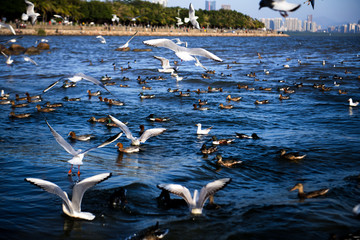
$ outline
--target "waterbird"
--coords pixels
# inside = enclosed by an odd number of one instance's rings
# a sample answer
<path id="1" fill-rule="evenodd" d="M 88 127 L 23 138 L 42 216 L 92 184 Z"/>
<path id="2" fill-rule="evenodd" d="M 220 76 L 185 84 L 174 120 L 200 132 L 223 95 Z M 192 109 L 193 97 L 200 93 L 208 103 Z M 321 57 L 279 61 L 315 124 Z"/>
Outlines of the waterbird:
<path id="1" fill-rule="evenodd" d="M 222 189 L 231 182 L 231 178 L 223 178 L 209 183 L 202 188 L 199 194 L 198 190 L 194 190 L 194 194 L 192 198 L 189 189 L 181 185 L 177 184 L 158 184 L 157 187 L 162 190 L 164 189 L 172 193 L 181 197 L 185 200 L 188 205 L 191 214 L 197 215 L 201 215 L 203 207 L 208 198 L 213 195 L 218 191 Z"/>
<path id="2" fill-rule="evenodd" d="M 291 160 L 300 160 L 305 158 L 306 156 L 306 154 L 302 155 L 298 154 L 300 153 L 293 152 L 287 153 L 285 149 L 281 149 L 280 152 L 280 158 Z"/>
<path id="3" fill-rule="evenodd" d="M 119 24 L 119 16 L 118 18 L 116 14 L 112 14 L 112 20 L 111 18 L 112 22 L 113 22 L 117 21 Z"/>
<path id="4" fill-rule="evenodd" d="M 0 22 L 0 28 L 3 27 L 7 28 L 14 34 L 12 35 L 16 35 L 16 33 L 14 29 L 10 24 L 5 24 L 7 23 Z"/>
<path id="5" fill-rule="evenodd" d="M 73 131 L 70 131 L 68 135 L 72 140 L 87 141 L 92 140 L 90 139 L 95 138 L 95 136 L 90 134 L 76 135 L 77 134 Z"/>
<path id="6" fill-rule="evenodd" d="M 189 5 L 189 16 L 188 18 L 184 18 L 184 22 L 187 23 L 190 21 L 194 28 L 199 29 L 200 29 L 200 26 L 197 20 L 198 18 L 198 16 L 195 16 L 195 11 L 193 6 L 191 2 Z"/>
<path id="7" fill-rule="evenodd" d="M 24 61 L 29 62 L 30 62 L 35 65 L 38 65 L 34 60 L 27 56 L 23 56 Z"/>
<path id="8" fill-rule="evenodd" d="M 307 0 L 303 3 L 305 4 L 306 2 L 309 6 L 310 3 L 311 5 L 314 10 L 315 0 Z"/>
<path id="9" fill-rule="evenodd" d="M 217 151 L 217 147 L 216 146 L 212 146 L 208 148 L 207 147 L 205 143 L 204 143 L 201 148 L 200 150 L 202 153 L 203 154 L 207 155 L 213 153 Z"/>
<path id="10" fill-rule="evenodd" d="M 146 240 L 154 240 L 163 239 L 165 236 L 169 231 L 168 229 L 160 229 L 159 224 L 159 222 L 158 222 L 153 226 L 151 226 L 147 228 L 140 231 L 141 232 L 136 233 L 129 237 L 125 239 L 128 240 L 141 240 L 139 239 Z"/>
<path id="11" fill-rule="evenodd" d="M 176 73 L 171 73 L 171 77 L 173 77 L 177 80 L 175 81 L 179 81 L 183 80 L 183 77 L 181 77 Z"/>
<path id="12" fill-rule="evenodd" d="M 12 111 L 11 113 L 10 111 L 9 117 L 14 118 L 26 118 L 31 116 L 31 115 L 30 113 L 26 113 L 16 114 Z"/>
<path id="13" fill-rule="evenodd" d="M 6 58 L 6 61 L 5 61 L 8 66 L 10 66 L 13 62 L 14 60 L 11 59 L 11 55 L 9 55 L 9 56 L 5 54 L 5 53 L 1 51 L 2 55 Z"/>
<path id="14" fill-rule="evenodd" d="M 25 178 L 25 181 L 29 182 L 37 186 L 50 193 L 54 194 L 58 196 L 63 200 L 62 207 L 63 212 L 67 215 L 74 218 L 78 218 L 92 221 L 96 216 L 89 212 L 81 212 L 81 204 L 83 197 L 84 193 L 91 187 L 101 182 L 106 180 L 111 177 L 112 173 L 104 173 L 100 174 L 87 178 L 86 178 L 79 182 L 75 184 L 73 188 L 72 197 L 71 201 L 70 201 L 66 192 L 62 190 L 59 186 L 49 181 L 44 180 L 36 178 Z"/>
<path id="15" fill-rule="evenodd" d="M 195 66 L 197 66 L 203 68 L 206 72 L 208 69 L 204 66 L 203 65 L 199 60 L 197 60 L 199 59 L 194 56 L 195 62 Z"/>
<path id="16" fill-rule="evenodd" d="M 91 82 L 103 88 L 112 95 L 113 95 L 104 85 L 103 83 L 102 83 L 98 80 L 90 76 L 86 75 L 82 73 L 77 73 L 73 75 L 69 75 L 61 78 L 47 87 L 47 88 L 43 90 L 43 94 L 44 93 L 48 91 L 56 85 L 61 79 L 66 78 L 72 82 L 76 83 L 82 80 L 86 80 Z"/>
<path id="17" fill-rule="evenodd" d="M 138 146 L 131 146 L 124 148 L 123 144 L 120 142 L 119 142 L 114 146 L 118 147 L 118 151 L 120 152 L 127 153 L 133 153 L 138 152 L 140 151 L 140 147 Z"/>
<path id="18" fill-rule="evenodd" d="M 52 112 L 56 110 L 55 108 L 43 107 L 39 106 L 41 105 L 36 105 L 36 108 L 38 112 Z"/>
<path id="19" fill-rule="evenodd" d="M 170 118 L 166 117 L 155 117 L 154 114 L 151 114 L 145 118 L 148 120 L 154 122 L 161 122 L 170 121 Z"/>
<path id="20" fill-rule="evenodd" d="M 211 109 L 207 107 L 205 107 L 201 105 L 198 107 L 197 104 L 193 104 L 193 110 L 205 111 Z"/>
<path id="21" fill-rule="evenodd" d="M 229 144 L 235 141 L 235 139 L 217 139 L 216 135 L 215 137 L 214 135 L 212 138 L 212 144 L 215 145 L 224 145 Z"/>
<path id="22" fill-rule="evenodd" d="M 276 11 L 279 11 L 281 15 L 281 16 L 285 17 L 289 16 L 287 12 L 292 12 L 297 10 L 302 5 L 298 4 L 290 3 L 285 0 L 261 0 L 259 4 L 260 4 L 259 10 L 260 9 L 264 7 L 268 7 Z"/>
<path id="23" fill-rule="evenodd" d="M 99 36 L 95 37 L 99 39 L 102 44 L 106 44 L 106 41 L 104 37 L 100 35 Z"/>
<path id="24" fill-rule="evenodd" d="M 359 105 L 359 102 L 358 101 L 354 102 L 352 98 L 349 98 L 348 100 L 350 108 L 351 107 L 355 107 Z"/>
<path id="25" fill-rule="evenodd" d="M 101 92 L 99 90 L 95 92 L 91 92 L 90 90 L 87 90 L 88 96 L 97 96 L 101 95 Z"/>
<path id="26" fill-rule="evenodd" d="M 359 215 L 360 213 L 360 204 L 356 205 L 353 209 L 353 212 L 354 214 Z"/>
<path id="27" fill-rule="evenodd" d="M 225 105 L 221 103 L 220 102 L 219 107 L 222 109 L 232 109 L 233 107 L 233 105 Z"/>
<path id="28" fill-rule="evenodd" d="M 168 59 L 161 57 L 157 56 L 153 56 L 155 59 L 160 60 L 162 68 L 163 69 L 158 69 L 158 72 L 170 73 L 174 73 L 172 72 L 176 71 L 176 67 L 170 66 L 170 63 Z"/>
<path id="29" fill-rule="evenodd" d="M 257 140 L 261 138 L 255 133 L 252 133 L 252 135 L 248 135 L 240 133 L 235 133 L 237 138 L 244 139 L 252 139 Z"/>
<path id="30" fill-rule="evenodd" d="M 21 17 L 21 18 L 23 21 L 27 21 L 29 18 L 30 16 L 31 20 L 31 24 L 34 25 L 36 21 L 38 16 L 40 16 L 40 14 L 39 13 L 35 13 L 34 8 L 34 4 L 32 2 L 25 0 L 26 5 L 27 3 L 26 13 L 23 13 Z"/>
<path id="31" fill-rule="evenodd" d="M 196 123 L 197 129 L 197 134 L 200 135 L 207 135 L 213 127 L 212 125 L 211 127 L 204 129 L 202 129 L 202 125 L 203 124 L 199 123 L 197 125 Z"/>
<path id="32" fill-rule="evenodd" d="M 179 38 L 175 38 L 171 40 L 176 41 L 175 43 L 178 45 L 184 44 L 186 48 L 188 46 L 187 42 L 181 41 Z"/>
<path id="33" fill-rule="evenodd" d="M 138 32 L 137 30 L 133 35 L 126 43 L 119 47 L 120 48 L 127 48 L 128 47 L 130 42 L 135 36 Z"/>
<path id="34" fill-rule="evenodd" d="M 212 53 L 202 48 L 188 48 L 180 46 L 174 43 L 172 40 L 168 39 L 161 38 L 159 39 L 154 39 L 143 41 L 144 44 L 147 45 L 155 47 L 162 47 L 167 48 L 175 52 L 176 56 L 177 56 L 184 61 L 193 61 L 196 59 L 192 56 L 201 56 L 217 61 L 221 62 L 224 61 Z"/>
<path id="35" fill-rule="evenodd" d="M 179 26 L 184 24 L 184 22 L 182 22 L 182 19 L 178 17 L 174 17 L 178 20 L 177 21 L 176 25 L 179 27 Z"/>
<path id="36" fill-rule="evenodd" d="M 326 189 L 322 189 L 309 192 L 305 193 L 304 190 L 303 184 L 299 183 L 297 183 L 290 191 L 298 190 L 298 197 L 301 199 L 312 198 L 325 195 L 329 190 L 328 188 Z"/>
<path id="37" fill-rule="evenodd" d="M 163 133 L 163 132 L 167 130 L 164 128 L 155 128 L 149 129 L 143 132 L 140 138 L 134 137 L 128 127 L 122 122 L 114 117 L 110 115 L 109 114 L 110 119 L 122 130 L 127 138 L 131 140 L 131 145 L 138 146 L 142 143 L 144 143 L 151 137 L 157 136 Z"/>
<path id="38" fill-rule="evenodd" d="M 243 98 L 241 97 L 231 97 L 231 95 L 229 95 L 225 98 L 228 100 L 231 101 L 239 101 Z"/>
<path id="39" fill-rule="evenodd" d="M 88 149 L 84 151 L 80 150 L 76 150 L 59 134 L 51 127 L 47 120 L 45 120 L 46 123 L 55 139 L 61 147 L 63 147 L 67 152 L 73 156 L 73 158 L 68 161 L 71 165 L 71 167 L 67 175 L 71 175 L 72 171 L 73 165 L 78 165 L 78 170 L 77 174 L 80 175 L 80 167 L 83 163 L 82 161 L 86 153 L 87 153 L 98 148 L 101 148 L 115 141 L 120 137 L 122 136 L 122 132 L 119 133 L 113 136 L 108 139 L 103 143 L 97 146 Z"/>
<path id="40" fill-rule="evenodd" d="M 221 154 L 217 154 L 215 158 L 216 160 L 216 164 L 226 167 L 230 168 L 238 164 L 240 164 L 243 162 L 239 160 L 229 159 L 223 159 L 222 155 Z"/>

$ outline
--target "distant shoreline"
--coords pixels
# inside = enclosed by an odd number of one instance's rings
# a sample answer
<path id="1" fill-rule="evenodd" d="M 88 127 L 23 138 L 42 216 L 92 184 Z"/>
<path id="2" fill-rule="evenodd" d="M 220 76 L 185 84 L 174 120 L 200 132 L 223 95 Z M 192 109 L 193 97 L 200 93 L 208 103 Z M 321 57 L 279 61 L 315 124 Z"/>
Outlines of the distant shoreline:
<path id="1" fill-rule="evenodd" d="M 257 30 L 233 30 L 235 31 L 228 30 L 224 31 L 219 29 L 202 29 L 202 30 L 182 28 L 164 27 L 151 28 L 141 27 L 113 26 L 74 26 L 52 25 L 38 25 L 25 28 L 16 29 L 17 35 L 42 35 L 41 32 L 46 34 L 42 36 L 95 36 L 99 35 L 106 36 L 126 36 L 131 35 L 138 31 L 138 36 L 170 36 L 179 37 L 194 36 L 203 37 L 207 36 L 216 37 L 289 37 L 289 35 L 277 32 Z M 4 28 L 0 28 L 0 35 L 12 35 L 9 29 Z"/>

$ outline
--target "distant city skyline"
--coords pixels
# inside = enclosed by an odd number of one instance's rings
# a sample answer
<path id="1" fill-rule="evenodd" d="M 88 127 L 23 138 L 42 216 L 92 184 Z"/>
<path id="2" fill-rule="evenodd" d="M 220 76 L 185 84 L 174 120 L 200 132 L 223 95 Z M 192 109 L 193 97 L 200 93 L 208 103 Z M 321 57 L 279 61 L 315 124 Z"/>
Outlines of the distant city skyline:
<path id="1" fill-rule="evenodd" d="M 304 4 L 304 0 L 288 0 L 289 2 L 302 4 L 301 6 L 297 11 L 288 13 L 290 18 L 306 19 L 309 14 L 313 15 L 313 20 L 324 28 L 331 26 L 340 25 L 350 23 L 357 23 L 360 19 L 360 0 L 315 0 L 315 9 L 308 5 Z M 263 8 L 259 11 L 259 4 L 260 0 L 216 0 L 216 9 L 220 9 L 222 5 L 230 5 L 232 10 L 234 10 L 250 16 L 259 20 L 262 18 L 276 18 L 281 17 L 279 13 L 268 8 Z M 188 8 L 189 4 L 192 3 L 195 9 L 205 9 L 205 0 L 180 1 L 176 0 L 167 0 L 167 6 L 171 7 L 179 6 L 184 8 Z"/>

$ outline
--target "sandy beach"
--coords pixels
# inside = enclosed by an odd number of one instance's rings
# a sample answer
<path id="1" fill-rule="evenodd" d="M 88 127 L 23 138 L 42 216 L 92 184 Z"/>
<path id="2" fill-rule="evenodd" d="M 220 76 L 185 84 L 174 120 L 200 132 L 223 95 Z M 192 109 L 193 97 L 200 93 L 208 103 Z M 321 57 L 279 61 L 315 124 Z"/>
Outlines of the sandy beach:
<path id="1" fill-rule="evenodd" d="M 221 37 L 287 37 L 289 35 L 270 31 L 254 30 L 234 30 L 208 29 L 205 28 L 200 30 L 185 28 L 163 27 L 151 27 L 107 26 L 97 26 L 95 25 L 85 26 L 46 25 L 39 24 L 34 26 L 29 25 L 24 28 L 18 28 L 17 30 L 15 24 L 13 26 L 18 35 L 39 35 L 39 31 L 44 30 L 46 35 L 50 36 L 57 35 L 74 35 L 72 36 L 89 35 L 118 36 L 131 35 L 137 30 L 139 36 L 197 36 L 202 37 L 206 36 Z M 10 31 L 5 28 L 0 28 L 0 35 L 12 35 Z"/>

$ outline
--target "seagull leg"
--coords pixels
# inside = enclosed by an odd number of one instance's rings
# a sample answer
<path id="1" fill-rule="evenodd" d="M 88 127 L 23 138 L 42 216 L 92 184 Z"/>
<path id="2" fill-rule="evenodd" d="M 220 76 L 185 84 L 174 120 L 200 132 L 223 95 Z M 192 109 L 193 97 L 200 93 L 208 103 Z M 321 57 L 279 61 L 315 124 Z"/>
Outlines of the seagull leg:
<path id="1" fill-rule="evenodd" d="M 80 165 L 78 165 L 78 173 L 77 173 L 79 177 L 80 175 Z"/>
<path id="2" fill-rule="evenodd" d="M 71 167 L 69 171 L 68 170 L 68 175 L 71 175 L 72 174 L 72 170 L 73 166 L 72 164 Z"/>

